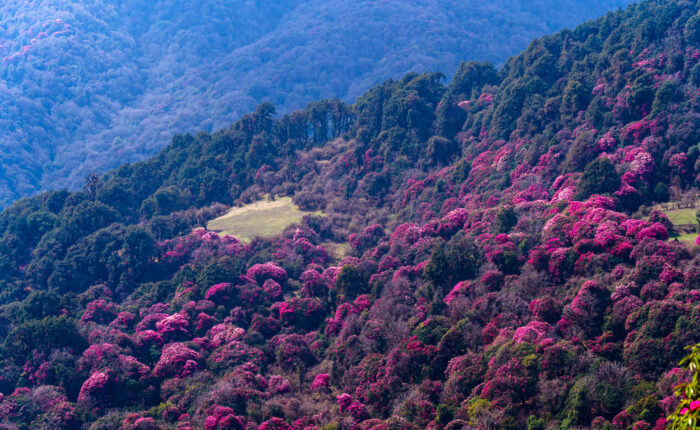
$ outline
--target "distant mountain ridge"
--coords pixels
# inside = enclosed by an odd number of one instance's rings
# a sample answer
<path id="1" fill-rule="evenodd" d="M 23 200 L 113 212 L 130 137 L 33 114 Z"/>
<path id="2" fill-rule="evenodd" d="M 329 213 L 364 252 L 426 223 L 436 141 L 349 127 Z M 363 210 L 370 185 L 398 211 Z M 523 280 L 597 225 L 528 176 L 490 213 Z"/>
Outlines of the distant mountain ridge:
<path id="1" fill-rule="evenodd" d="M 464 58 L 500 63 L 520 50 L 534 37 L 574 25 L 631 2 L 626 0 L 480 2 L 476 1 L 372 1 L 268 0 L 258 1 L 92 0 L 77 2 L 65 0 L 9 1 L 0 6 L 0 126 L 0 207 L 41 190 L 79 187 L 88 172 L 105 170 L 152 155 L 169 142 L 172 133 L 216 129 L 229 124 L 264 100 L 274 102 L 282 112 L 300 108 L 312 100 L 335 96 L 349 102 L 380 80 L 401 76 L 410 71 L 441 70 L 450 76 Z"/>

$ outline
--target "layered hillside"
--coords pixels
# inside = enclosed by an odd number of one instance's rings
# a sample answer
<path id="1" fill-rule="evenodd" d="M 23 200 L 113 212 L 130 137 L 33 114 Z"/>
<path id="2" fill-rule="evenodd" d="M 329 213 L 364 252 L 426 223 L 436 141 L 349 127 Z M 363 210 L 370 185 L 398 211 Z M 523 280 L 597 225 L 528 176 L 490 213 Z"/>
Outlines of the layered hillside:
<path id="1" fill-rule="evenodd" d="M 427 1 L 331 1 L 309 0 L 257 1 L 91 0 L 78 2 L 70 0 L 9 0 L 0 4 L 0 96 L 4 103 L 0 115 L 0 208 L 43 189 L 79 188 L 88 172 L 103 172 L 124 163 L 144 160 L 166 145 L 173 133 L 216 130 L 238 119 L 262 101 L 273 101 L 283 113 L 300 108 L 312 100 L 336 96 L 348 102 L 379 81 L 411 71 L 442 70 L 451 75 L 461 60 L 477 58 L 499 63 L 524 48 L 531 38 L 572 26 L 626 4 L 630 0 L 595 0 L 523 2 Z"/>
<path id="2" fill-rule="evenodd" d="M 696 200 L 700 163 L 700 4 L 656 0 L 644 2 L 570 30 L 536 40 L 499 70 L 486 63 L 463 62 L 447 86 L 439 73 L 413 74 L 372 87 L 350 106 L 336 99 L 311 103 L 303 110 L 279 117 L 268 103 L 219 132 L 179 135 L 156 157 L 89 178 L 80 192 L 56 191 L 21 200 L 0 214 L 0 358 L 0 421 L 9 428 L 180 429 L 663 429 L 679 401 L 672 389 L 691 375 L 677 366 L 686 346 L 700 341 L 700 259 L 696 245 L 675 240 L 676 230 L 659 205 Z M 246 242 L 201 228 L 232 205 L 257 201 L 266 195 L 292 197 L 300 209 L 324 213 L 309 215 L 277 237 Z"/>

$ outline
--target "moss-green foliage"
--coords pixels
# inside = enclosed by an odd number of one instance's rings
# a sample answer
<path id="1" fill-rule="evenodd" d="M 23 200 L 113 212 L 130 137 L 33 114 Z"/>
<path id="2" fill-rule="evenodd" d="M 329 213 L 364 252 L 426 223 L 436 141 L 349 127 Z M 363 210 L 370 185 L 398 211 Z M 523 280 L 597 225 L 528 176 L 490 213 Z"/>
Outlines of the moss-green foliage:
<path id="1" fill-rule="evenodd" d="M 546 424 L 545 420 L 541 418 L 537 418 L 536 416 L 529 416 L 527 422 L 527 430 L 544 430 L 545 428 L 545 424 Z"/>
<path id="2" fill-rule="evenodd" d="M 448 330 L 449 328 L 449 321 L 447 321 L 442 318 L 435 318 L 420 324 L 414 329 L 413 333 L 421 342 L 433 345 L 437 344 Z"/>
<path id="3" fill-rule="evenodd" d="M 594 194 L 598 193 L 602 194 L 606 193 L 610 193 L 618 189 L 620 182 L 620 178 L 613 163 L 609 159 L 600 157 L 590 162 L 585 168 L 582 175 L 577 192 L 577 198 L 584 199 Z"/>
<path id="4" fill-rule="evenodd" d="M 471 167 L 466 160 L 459 160 L 456 164 L 450 175 L 451 178 L 454 183 L 462 183 L 468 178 Z"/>
<path id="5" fill-rule="evenodd" d="M 367 293 L 369 290 L 367 283 L 358 269 L 352 265 L 344 265 L 342 268 L 336 279 L 336 288 L 339 294 L 350 300 L 354 299 L 358 295 Z"/>
<path id="6" fill-rule="evenodd" d="M 562 411 L 562 428 L 567 429 L 574 428 L 581 423 L 589 421 L 591 417 L 587 415 L 588 409 L 588 395 L 585 380 L 578 380 L 569 391 L 566 401 L 564 411 Z"/>
<path id="7" fill-rule="evenodd" d="M 491 229 L 494 234 L 504 233 L 508 233 L 517 223 L 518 219 L 517 214 L 512 206 L 505 206 L 500 208 L 496 214 L 496 217 L 492 225 Z"/>

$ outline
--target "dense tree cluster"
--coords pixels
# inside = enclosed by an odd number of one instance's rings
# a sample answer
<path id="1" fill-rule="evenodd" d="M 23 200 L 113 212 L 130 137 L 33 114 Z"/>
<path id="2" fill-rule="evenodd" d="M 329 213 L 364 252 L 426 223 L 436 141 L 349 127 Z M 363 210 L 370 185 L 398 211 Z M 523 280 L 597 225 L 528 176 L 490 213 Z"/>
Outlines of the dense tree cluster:
<path id="1" fill-rule="evenodd" d="M 11 427 L 119 429 L 521 429 L 663 429 L 673 411 L 697 414 L 697 399 L 675 397 L 677 385 L 690 381 L 692 371 L 676 366 L 688 345 L 700 342 L 700 253 L 671 238 L 673 223 L 652 205 L 695 190 L 699 179 L 698 74 L 697 4 L 652 0 L 535 42 L 499 70 L 488 64 L 464 63 L 448 86 L 439 74 L 415 74 L 371 88 L 351 107 L 338 100 L 323 100 L 279 118 L 267 103 L 220 132 L 179 136 L 155 158 L 89 178 L 82 192 L 50 192 L 20 201 L 0 214 L 0 423 Z M 200 228 L 230 205 L 266 195 L 291 195 L 303 208 L 324 210 L 325 216 L 310 215 L 278 237 L 247 243 Z M 333 243 L 348 242 L 346 255 L 331 253 Z"/>

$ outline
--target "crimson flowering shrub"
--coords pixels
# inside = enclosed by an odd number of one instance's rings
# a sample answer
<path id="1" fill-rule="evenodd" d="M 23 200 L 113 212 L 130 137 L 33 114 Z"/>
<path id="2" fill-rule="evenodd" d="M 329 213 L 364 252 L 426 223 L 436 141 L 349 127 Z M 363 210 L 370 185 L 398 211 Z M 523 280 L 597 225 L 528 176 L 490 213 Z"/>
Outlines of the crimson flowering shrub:
<path id="1" fill-rule="evenodd" d="M 217 348 L 211 353 L 208 359 L 209 367 L 215 370 L 222 370 L 249 362 L 258 365 L 264 362 L 264 353 L 259 349 L 240 341 L 233 341 Z"/>
<path id="2" fill-rule="evenodd" d="M 128 312 L 119 312 L 114 319 L 110 324 L 110 326 L 115 328 L 124 330 L 132 328 L 132 327 L 135 322 L 136 318 L 132 313 Z"/>
<path id="3" fill-rule="evenodd" d="M 241 430 L 245 429 L 245 424 L 246 422 L 244 418 L 240 416 L 236 416 L 233 409 L 217 405 L 213 407 L 210 413 L 205 420 L 204 425 L 205 430 Z"/>
<path id="4" fill-rule="evenodd" d="M 288 301 L 273 304 L 271 310 L 278 315 L 281 322 L 285 325 L 296 326 L 301 328 L 310 329 L 318 327 L 324 320 L 326 312 L 323 306 L 319 300 L 315 298 L 295 298 Z"/>
<path id="5" fill-rule="evenodd" d="M 271 279 L 267 279 L 263 285 L 263 289 L 265 296 L 265 298 L 271 301 L 274 301 L 278 299 L 282 296 L 282 290 L 281 285 L 277 282 Z"/>
<path id="6" fill-rule="evenodd" d="M 269 346 L 271 354 L 275 357 L 277 363 L 286 368 L 293 369 L 299 366 L 306 366 L 314 362 L 315 358 L 306 339 L 302 336 L 297 334 L 292 334 L 288 335 L 279 335 L 270 340 Z"/>
<path id="7" fill-rule="evenodd" d="M 517 344 L 525 342 L 541 345 L 548 345 L 554 342 L 550 334 L 553 330 L 552 326 L 546 322 L 538 321 L 532 321 L 527 325 L 516 329 L 513 336 L 513 341 Z"/>
<path id="8" fill-rule="evenodd" d="M 287 275 L 286 271 L 272 262 L 253 265 L 247 272 L 245 275 L 253 279 L 259 284 L 263 284 L 265 280 L 270 279 L 280 284 L 284 284 L 287 279 Z"/>
<path id="9" fill-rule="evenodd" d="M 289 380 L 285 379 L 278 375 L 273 375 L 268 382 L 268 391 L 273 394 L 285 394 L 291 392 L 291 386 Z"/>
<path id="10" fill-rule="evenodd" d="M 561 314 L 561 307 L 553 297 L 549 296 L 545 296 L 541 298 L 532 300 L 529 305 L 530 312 L 537 318 L 542 321 L 552 323 L 558 320 Z"/>
<path id="11" fill-rule="evenodd" d="M 604 313 L 609 303 L 610 297 L 610 293 L 606 288 L 595 281 L 589 281 L 584 283 L 571 303 L 564 308 L 563 318 L 566 322 L 566 328 L 571 329 L 571 322 L 581 328 L 586 335 L 590 337 L 596 334 L 602 325 Z M 560 327 L 564 324 L 560 323 Z"/>
<path id="12" fill-rule="evenodd" d="M 314 378 L 312 383 L 310 387 L 311 391 L 324 390 L 328 388 L 329 386 L 329 375 L 327 374 L 317 374 Z"/>
<path id="13" fill-rule="evenodd" d="M 158 333 L 152 330 L 144 330 L 137 333 L 136 336 L 137 346 L 142 350 L 147 350 L 154 346 L 160 346 L 163 344 L 163 340 L 162 336 Z"/>
<path id="14" fill-rule="evenodd" d="M 293 428 L 286 423 L 282 418 L 274 417 L 264 422 L 256 428 L 259 430 L 293 430 Z"/>
<path id="15" fill-rule="evenodd" d="M 229 283 L 220 283 L 212 286 L 208 289 L 206 293 L 204 298 L 217 304 L 223 305 L 228 304 L 234 299 L 237 293 L 236 289 Z"/>
<path id="16" fill-rule="evenodd" d="M 200 357 L 199 353 L 188 347 L 182 343 L 172 343 L 164 346 L 161 356 L 153 370 L 154 375 L 159 378 L 165 378 L 173 376 L 182 377 L 188 376 L 198 369 Z"/>
<path id="17" fill-rule="evenodd" d="M 90 403 L 100 405 L 107 405 L 114 389 L 113 384 L 114 381 L 110 374 L 109 369 L 95 372 L 82 384 L 78 398 L 79 403 Z"/>
<path id="18" fill-rule="evenodd" d="M 144 316 L 141 320 L 136 327 L 136 333 L 148 330 L 157 330 L 156 324 L 160 321 L 170 316 L 166 313 L 160 312 L 156 312 L 154 313 L 150 313 Z"/>
<path id="19" fill-rule="evenodd" d="M 363 254 L 367 250 L 373 248 L 384 236 L 384 230 L 382 226 L 378 224 L 374 224 L 365 228 L 363 232 L 359 234 L 351 234 L 348 240 L 351 246 L 357 250 L 359 254 Z"/>
<path id="20" fill-rule="evenodd" d="M 190 325 L 186 315 L 181 313 L 177 313 L 164 318 L 156 323 L 156 328 L 158 332 L 165 341 L 170 341 L 183 340 L 189 338 L 189 327 Z"/>
<path id="21" fill-rule="evenodd" d="M 116 306 L 114 303 L 99 299 L 88 304 L 86 310 L 80 319 L 85 322 L 94 322 L 100 324 L 104 324 L 112 321 L 117 317 Z"/>
<path id="22" fill-rule="evenodd" d="M 443 395 L 444 402 L 454 405 L 459 405 L 471 393 L 472 389 L 481 383 L 486 370 L 486 366 L 481 355 L 474 353 L 468 353 L 464 355 L 455 357 L 451 359 L 445 371 L 445 375 L 447 379 Z"/>

